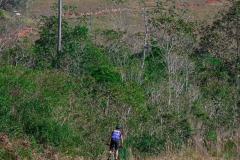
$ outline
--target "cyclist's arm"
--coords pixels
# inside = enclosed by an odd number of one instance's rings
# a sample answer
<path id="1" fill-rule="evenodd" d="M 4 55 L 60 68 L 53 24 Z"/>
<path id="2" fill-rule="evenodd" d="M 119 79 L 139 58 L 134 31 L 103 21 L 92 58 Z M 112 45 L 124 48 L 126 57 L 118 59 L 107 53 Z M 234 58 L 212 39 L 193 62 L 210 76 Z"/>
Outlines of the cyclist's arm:
<path id="1" fill-rule="evenodd" d="M 107 144 L 110 144 L 112 133 L 111 133 L 107 141 Z"/>
<path id="2" fill-rule="evenodd" d="M 121 143 L 123 147 L 123 135 L 121 133 Z"/>

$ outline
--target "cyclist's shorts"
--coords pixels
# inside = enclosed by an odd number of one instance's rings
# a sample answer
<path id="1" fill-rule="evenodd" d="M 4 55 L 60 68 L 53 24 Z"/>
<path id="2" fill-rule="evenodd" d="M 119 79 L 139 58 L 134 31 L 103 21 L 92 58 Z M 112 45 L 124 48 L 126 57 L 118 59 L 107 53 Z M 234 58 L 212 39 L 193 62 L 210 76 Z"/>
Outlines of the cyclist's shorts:
<path id="1" fill-rule="evenodd" d="M 117 149 L 118 151 L 119 145 L 120 140 L 118 139 L 113 138 L 111 139 L 110 148 L 112 150 L 114 146 L 116 151 Z"/>

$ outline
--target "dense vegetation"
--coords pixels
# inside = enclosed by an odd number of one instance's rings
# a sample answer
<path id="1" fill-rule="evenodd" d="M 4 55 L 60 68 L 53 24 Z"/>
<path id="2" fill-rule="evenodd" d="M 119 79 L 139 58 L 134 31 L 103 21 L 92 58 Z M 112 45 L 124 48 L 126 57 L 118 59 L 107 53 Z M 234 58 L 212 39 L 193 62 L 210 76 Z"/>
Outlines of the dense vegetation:
<path id="1" fill-rule="evenodd" d="M 45 148 L 53 147 L 52 152 L 64 153 L 73 156 L 82 156 L 92 159 L 101 159 L 106 148 L 105 142 L 111 130 L 117 124 L 121 124 L 125 135 L 125 145 L 119 154 L 123 160 L 130 155 L 129 148 L 137 159 L 138 157 L 163 154 L 167 151 L 176 152 L 183 148 L 196 146 L 204 154 L 226 158 L 236 158 L 240 154 L 238 150 L 239 140 L 238 136 L 240 116 L 240 80 L 240 1 L 234 1 L 229 9 L 221 14 L 211 25 L 195 21 L 189 21 L 183 16 L 185 11 L 175 10 L 176 7 L 165 9 L 162 2 L 158 2 L 155 9 L 150 12 L 142 12 L 144 19 L 144 31 L 134 35 L 126 31 L 105 29 L 91 32 L 87 26 L 83 24 L 72 26 L 63 18 L 62 31 L 62 47 L 61 52 L 57 53 L 57 16 L 41 17 L 44 24 L 39 30 L 40 38 L 32 45 L 27 38 L 21 39 L 0 53 L 0 117 L 1 121 L 0 130 L 12 138 L 27 139 L 31 144 L 26 148 L 18 148 L 17 156 L 29 158 L 36 149 L 41 153 Z M 14 159 L 14 154 L 0 145 L 0 157 L 4 159 Z M 131 35 L 138 39 L 138 43 L 130 43 Z M 138 53 L 133 49 L 137 48 Z"/>

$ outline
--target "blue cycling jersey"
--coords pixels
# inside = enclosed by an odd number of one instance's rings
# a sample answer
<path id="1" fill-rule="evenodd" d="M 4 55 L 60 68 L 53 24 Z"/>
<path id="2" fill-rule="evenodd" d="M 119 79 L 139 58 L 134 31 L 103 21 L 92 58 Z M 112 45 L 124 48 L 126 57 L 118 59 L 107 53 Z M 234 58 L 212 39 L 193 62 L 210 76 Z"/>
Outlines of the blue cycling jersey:
<path id="1" fill-rule="evenodd" d="M 114 130 L 111 135 L 111 138 L 117 139 L 121 139 L 121 131 L 117 130 Z"/>

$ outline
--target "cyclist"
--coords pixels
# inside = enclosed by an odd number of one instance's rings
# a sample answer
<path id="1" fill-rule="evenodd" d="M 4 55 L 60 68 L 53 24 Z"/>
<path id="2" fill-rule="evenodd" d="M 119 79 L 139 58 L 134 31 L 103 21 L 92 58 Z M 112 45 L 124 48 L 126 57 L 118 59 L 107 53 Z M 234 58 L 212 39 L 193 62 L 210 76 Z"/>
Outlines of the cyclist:
<path id="1" fill-rule="evenodd" d="M 123 147 L 123 135 L 121 131 L 120 132 L 121 126 L 119 125 L 117 125 L 115 129 L 115 130 L 112 131 L 109 137 L 107 145 L 108 144 L 109 144 L 110 141 L 110 146 L 109 155 L 111 155 L 113 151 L 113 147 L 115 147 L 115 160 L 119 159 L 118 158 L 118 150 L 120 143 L 120 139 L 121 141 L 121 147 Z"/>

